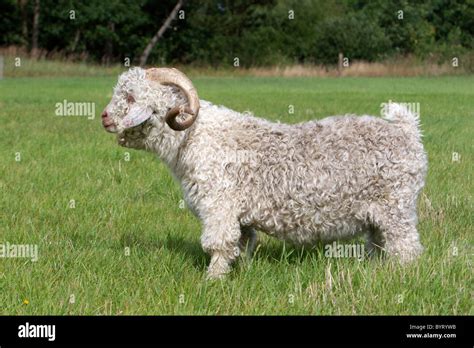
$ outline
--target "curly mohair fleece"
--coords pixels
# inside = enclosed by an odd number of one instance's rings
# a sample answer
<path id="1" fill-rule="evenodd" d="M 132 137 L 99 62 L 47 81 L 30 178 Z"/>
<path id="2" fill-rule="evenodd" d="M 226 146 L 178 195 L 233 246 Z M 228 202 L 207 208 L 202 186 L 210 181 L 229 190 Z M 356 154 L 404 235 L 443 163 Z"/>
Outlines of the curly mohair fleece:
<path id="1" fill-rule="evenodd" d="M 174 131 L 163 120 L 168 109 L 186 101 L 183 93 L 175 87 L 160 85 L 145 78 L 145 69 L 134 68 L 120 76 L 111 101 L 106 110 L 117 123 L 128 111 L 127 96 L 132 95 L 138 104 L 154 109 L 152 117 L 139 126 L 119 132 L 118 138 L 120 145 L 154 152 L 165 162 L 181 186 L 188 206 L 202 222 L 201 242 L 204 250 L 212 255 L 208 273 L 209 278 L 220 277 L 229 271 L 231 264 L 247 246 L 250 251 L 255 244 L 255 229 L 277 238 L 299 244 L 308 244 L 318 241 L 327 242 L 366 235 L 369 249 L 379 248 L 403 262 L 411 261 L 423 251 L 417 230 L 417 198 L 423 186 L 427 170 L 427 157 L 422 144 L 418 118 L 400 104 L 391 104 L 384 118 L 352 115 L 338 116 L 293 125 L 274 123 L 201 100 L 201 108 L 194 124 L 184 132 Z"/>

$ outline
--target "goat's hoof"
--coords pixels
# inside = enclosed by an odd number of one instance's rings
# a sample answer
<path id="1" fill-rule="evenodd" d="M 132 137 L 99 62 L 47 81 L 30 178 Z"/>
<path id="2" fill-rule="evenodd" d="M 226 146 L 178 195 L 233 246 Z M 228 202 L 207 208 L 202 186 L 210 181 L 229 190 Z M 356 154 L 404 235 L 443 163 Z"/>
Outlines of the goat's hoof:
<path id="1" fill-rule="evenodd" d="M 226 273 L 210 273 L 208 272 L 206 276 L 206 280 L 209 281 L 222 280 L 226 278 Z"/>

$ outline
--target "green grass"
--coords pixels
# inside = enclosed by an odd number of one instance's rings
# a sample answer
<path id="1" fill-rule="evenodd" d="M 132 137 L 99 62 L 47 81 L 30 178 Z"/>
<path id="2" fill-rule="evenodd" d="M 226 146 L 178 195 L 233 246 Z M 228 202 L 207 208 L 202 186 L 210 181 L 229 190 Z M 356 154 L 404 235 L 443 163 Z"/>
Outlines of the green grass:
<path id="1" fill-rule="evenodd" d="M 474 77 L 466 76 L 431 78 L 345 78 L 338 79 L 232 78 L 201 77 L 194 80 L 202 98 L 243 111 L 248 110 L 269 119 L 292 123 L 341 113 L 380 114 L 380 103 L 390 100 L 420 103 L 425 145 L 430 163 L 428 179 L 419 204 L 419 228 L 425 252 L 418 262 L 404 268 L 381 260 L 330 259 L 325 257 L 322 245 L 305 251 L 261 235 L 261 243 L 251 263 L 240 262 L 226 281 L 206 282 L 204 278 L 208 256 L 199 248 L 200 226 L 198 220 L 185 209 L 180 209 L 180 189 L 162 163 L 153 154 L 120 148 L 112 136 L 103 132 L 98 115 L 93 121 L 83 117 L 56 117 L 54 104 L 63 100 L 95 102 L 97 116 L 109 100 L 116 77 L 24 78 L 0 80 L 0 243 L 38 244 L 39 260 L 0 258 L 0 314 L 404 314 L 472 314 L 473 188 Z M 461 154 L 461 162 L 452 162 L 452 152 Z M 294 106 L 295 114 L 288 114 L 289 104 Z M 71 199 L 75 200 L 75 208 L 68 208 Z M 16 152 L 21 153 L 21 161 L 15 161 Z M 125 161 L 125 152 L 130 152 L 130 161 Z M 125 247 L 130 247 L 130 256 L 125 255 Z M 72 294 L 76 300 L 69 304 Z"/>

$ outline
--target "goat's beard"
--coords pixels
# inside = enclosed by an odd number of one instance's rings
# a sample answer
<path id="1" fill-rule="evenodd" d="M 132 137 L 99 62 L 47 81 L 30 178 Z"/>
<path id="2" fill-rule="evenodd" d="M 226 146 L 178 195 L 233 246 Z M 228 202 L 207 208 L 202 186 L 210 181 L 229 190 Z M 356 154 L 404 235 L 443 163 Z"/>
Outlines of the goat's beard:
<path id="1" fill-rule="evenodd" d="M 126 130 L 118 134 L 117 135 L 118 143 L 123 147 L 131 148 L 141 150 L 145 149 L 145 141 L 147 134 L 147 128 L 143 125 L 139 125 L 139 126 L 132 128 Z"/>

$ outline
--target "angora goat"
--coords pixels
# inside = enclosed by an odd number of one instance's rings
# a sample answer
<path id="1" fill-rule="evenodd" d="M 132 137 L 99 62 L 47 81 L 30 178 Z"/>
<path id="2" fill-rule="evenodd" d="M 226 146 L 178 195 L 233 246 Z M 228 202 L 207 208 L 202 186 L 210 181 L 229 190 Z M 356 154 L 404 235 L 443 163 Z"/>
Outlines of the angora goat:
<path id="1" fill-rule="evenodd" d="M 366 235 L 369 248 L 379 248 L 403 262 L 411 261 L 422 252 L 417 226 L 416 204 L 427 170 L 427 157 L 423 148 L 417 116 L 398 104 L 391 104 L 384 118 L 368 116 L 338 116 L 292 125 L 274 123 L 200 100 L 191 81 L 176 69 L 161 68 L 147 69 L 133 68 L 121 75 L 111 101 L 102 114 L 102 122 L 107 131 L 117 134 L 118 143 L 122 146 L 154 152 L 165 162 L 181 185 L 188 206 L 201 221 L 203 229 L 201 239 L 203 249 L 211 255 L 208 278 L 220 278 L 229 271 L 231 264 L 245 248 L 250 253 L 256 241 L 256 229 L 278 238 L 298 244 L 309 244 L 318 241 L 326 242 Z"/>

